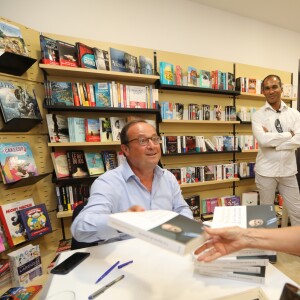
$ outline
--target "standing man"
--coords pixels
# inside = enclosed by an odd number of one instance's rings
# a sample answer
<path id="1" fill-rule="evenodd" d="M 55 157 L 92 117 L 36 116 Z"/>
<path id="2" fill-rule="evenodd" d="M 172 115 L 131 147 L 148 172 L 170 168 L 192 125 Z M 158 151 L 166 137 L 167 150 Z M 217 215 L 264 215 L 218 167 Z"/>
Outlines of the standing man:
<path id="1" fill-rule="evenodd" d="M 128 238 L 128 235 L 121 233 L 107 225 L 108 214 L 126 211 L 136 211 L 162 209 L 174 211 L 193 219 L 191 210 L 184 200 L 177 180 L 173 174 L 167 170 L 161 168 L 157 165 L 161 157 L 160 138 L 157 134 L 156 129 L 144 120 L 140 119 L 136 119 L 126 124 L 122 130 L 120 135 L 121 143 L 121 148 L 126 158 L 125 162 L 115 169 L 108 171 L 96 179 L 91 188 L 90 197 L 87 204 L 73 222 L 71 229 L 73 237 L 78 241 L 90 243 L 97 241 L 120 240 Z"/>
<path id="2" fill-rule="evenodd" d="M 280 77 L 276 75 L 269 75 L 262 81 L 262 92 L 266 99 L 266 104 L 254 114 L 252 120 L 252 129 L 254 136 L 258 141 L 259 147 L 255 168 L 255 180 L 260 196 L 260 204 L 274 204 L 276 188 L 282 196 L 285 202 L 291 222 L 291 226 L 300 225 L 300 198 L 299 189 L 296 177 L 297 169 L 295 151 L 300 145 L 300 113 L 296 110 L 287 106 L 281 99 L 282 89 L 282 83 Z"/>

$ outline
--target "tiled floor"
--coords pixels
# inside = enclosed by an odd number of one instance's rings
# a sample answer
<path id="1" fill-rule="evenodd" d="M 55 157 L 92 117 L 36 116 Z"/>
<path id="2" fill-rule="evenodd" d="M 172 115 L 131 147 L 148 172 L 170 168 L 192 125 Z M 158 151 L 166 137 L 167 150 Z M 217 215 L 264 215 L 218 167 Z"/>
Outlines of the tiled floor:
<path id="1" fill-rule="evenodd" d="M 277 263 L 274 266 L 276 267 L 282 272 L 289 277 L 294 281 L 300 286 L 300 257 L 298 256 L 291 255 L 282 253 L 278 253 L 277 259 Z"/>

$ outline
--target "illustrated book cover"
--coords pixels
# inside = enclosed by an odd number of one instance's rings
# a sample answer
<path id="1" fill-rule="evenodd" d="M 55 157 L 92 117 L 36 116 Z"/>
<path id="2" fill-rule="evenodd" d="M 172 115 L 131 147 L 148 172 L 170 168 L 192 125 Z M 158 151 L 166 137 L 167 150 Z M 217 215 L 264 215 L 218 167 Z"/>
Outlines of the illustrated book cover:
<path id="1" fill-rule="evenodd" d="M 66 116 L 55 114 L 46 114 L 46 118 L 48 129 L 50 141 L 52 143 L 57 143 L 68 142 L 70 141 L 69 134 L 68 123 L 68 119 Z"/>
<path id="2" fill-rule="evenodd" d="M 100 126 L 100 130 L 101 142 L 111 142 L 113 141 L 112 136 L 112 132 L 110 118 L 108 117 L 100 117 L 99 120 Z"/>
<path id="3" fill-rule="evenodd" d="M 126 124 L 126 120 L 125 118 L 115 117 L 110 117 L 111 128 L 112 130 L 112 135 L 113 141 L 120 141 L 120 134 L 122 129 L 125 125 Z"/>
<path id="4" fill-rule="evenodd" d="M 60 82 L 52 81 L 50 82 L 51 90 L 51 98 L 53 103 L 56 104 L 71 106 L 74 106 L 73 93 L 72 85 L 71 82 Z"/>
<path id="5" fill-rule="evenodd" d="M 109 59 L 109 55 L 108 51 L 101 49 L 97 48 L 93 48 L 95 58 L 96 66 L 98 70 L 105 70 L 109 71 L 110 70 Z"/>
<path id="6" fill-rule="evenodd" d="M 59 62 L 61 66 L 76 67 L 78 67 L 77 58 L 77 53 L 75 45 L 70 44 L 62 41 L 57 41 L 57 46 L 59 58 Z"/>
<path id="7" fill-rule="evenodd" d="M 78 42 L 76 43 L 77 55 L 77 61 L 79 66 L 83 68 L 97 69 L 96 68 L 95 56 L 94 53 L 93 48 L 82 43 Z"/>
<path id="8" fill-rule="evenodd" d="M 47 209 L 45 204 L 39 204 L 34 206 L 20 210 L 18 212 L 21 222 L 25 228 L 28 240 L 32 240 L 38 237 L 48 233 L 52 232 L 52 229 Z"/>
<path id="9" fill-rule="evenodd" d="M 173 85 L 174 83 L 174 65 L 170 63 L 164 62 L 160 62 L 160 80 L 161 84 Z"/>
<path id="10" fill-rule="evenodd" d="M 128 53 L 125 53 L 124 55 L 126 71 L 130 73 L 139 73 L 138 64 L 138 59 L 137 57 L 132 55 Z"/>
<path id="11" fill-rule="evenodd" d="M 44 64 L 60 65 L 59 64 L 58 53 L 57 49 L 57 45 L 56 40 L 52 39 L 41 34 L 40 37 L 41 56 L 42 56 L 41 62 Z"/>
<path id="12" fill-rule="evenodd" d="M 102 151 L 101 153 L 105 169 L 105 171 L 108 171 L 114 169 L 118 166 L 117 155 L 116 151 L 112 150 L 108 150 L 106 151 Z"/>
<path id="13" fill-rule="evenodd" d="M 100 82 L 94 84 L 95 96 L 95 102 L 96 107 L 112 107 L 112 103 L 111 100 L 112 96 L 111 89 L 111 83 L 107 82 Z"/>
<path id="14" fill-rule="evenodd" d="M 85 156 L 89 173 L 90 176 L 95 175 L 99 175 L 104 173 L 105 171 L 103 162 L 101 154 L 96 152 L 85 152 Z"/>
<path id="15" fill-rule="evenodd" d="M 34 286 L 20 287 L 13 287 L 8 289 L 5 293 L 0 296 L 0 300 L 30 300 L 34 299 L 34 296 L 42 289 L 42 285 L 32 285 Z"/>
<path id="16" fill-rule="evenodd" d="M 0 253 L 8 249 L 9 249 L 8 241 L 7 240 L 4 230 L 2 222 L 0 220 Z M 0 265 L 0 280 L 1 278 L 1 264 Z M 0 261 L 1 262 L 1 259 Z"/>
<path id="17" fill-rule="evenodd" d="M 23 242 L 27 241 L 26 231 L 21 222 L 17 212 L 18 211 L 35 205 L 33 198 L 24 199 L 19 201 L 7 203 L 0 206 L 0 218 L 9 246 L 12 247 Z"/>
<path id="18" fill-rule="evenodd" d="M 54 168 L 56 175 L 57 178 L 60 178 L 69 177 L 70 175 L 67 158 L 66 153 L 65 151 L 54 151 L 56 152 L 51 152 L 51 156 Z"/>
<path id="19" fill-rule="evenodd" d="M 85 119 L 85 138 L 87 142 L 100 142 L 100 126 L 99 119 Z"/>
<path id="20" fill-rule="evenodd" d="M 41 257 L 39 245 L 35 245 L 29 244 L 19 249 L 9 253 L 8 254 L 11 271 L 13 284 L 17 286 L 23 286 L 29 283 L 35 278 L 42 275 L 42 270 Z"/>
<path id="21" fill-rule="evenodd" d="M 110 48 L 111 69 L 111 71 L 123 72 L 127 72 L 127 69 L 125 63 L 125 52 L 121 50 L 113 48 Z"/>
<path id="22" fill-rule="evenodd" d="M 140 72 L 141 74 L 152 75 L 153 73 L 153 66 L 151 58 L 150 58 L 143 56 L 139 56 Z"/>
<path id="23" fill-rule="evenodd" d="M 109 215 L 108 220 L 108 225 L 120 231 L 128 234 L 134 237 L 140 238 L 161 247 L 182 255 L 192 252 L 198 246 L 205 241 L 204 235 L 204 231 L 202 223 L 176 213 L 177 212 L 162 210 L 147 210 L 149 211 L 137 212 L 123 212 Z"/>
<path id="24" fill-rule="evenodd" d="M 0 30 L 1 34 L 0 39 L 0 55 L 1 55 L 5 52 L 11 52 L 19 55 L 28 56 L 28 53 L 26 45 L 21 33 L 20 28 L 14 25 L 1 21 L 0 24 Z"/>
<path id="25" fill-rule="evenodd" d="M 40 111 L 36 97 L 33 88 L 23 83 L 16 81 L 0 81 L 0 104 L 1 112 L 3 117 L 3 121 L 6 123 L 15 118 L 42 119 Z"/>
<path id="26" fill-rule="evenodd" d="M 87 165 L 85 158 L 84 151 L 82 150 L 68 150 L 66 151 L 68 163 L 70 173 L 72 177 L 84 177 L 89 175 Z"/>
<path id="27" fill-rule="evenodd" d="M 18 181 L 22 179 L 39 175 L 32 151 L 30 147 L 29 143 L 25 142 L 22 143 L 17 142 L 13 143 L 4 143 L 0 144 L 0 162 L 2 170 L 2 176 L 5 183 L 10 183 Z"/>

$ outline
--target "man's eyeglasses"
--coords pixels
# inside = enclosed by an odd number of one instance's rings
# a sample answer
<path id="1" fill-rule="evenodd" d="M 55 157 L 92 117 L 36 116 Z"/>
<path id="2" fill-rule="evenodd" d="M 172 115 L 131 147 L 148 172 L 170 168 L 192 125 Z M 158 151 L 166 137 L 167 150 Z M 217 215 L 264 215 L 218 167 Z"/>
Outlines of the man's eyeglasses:
<path id="1" fill-rule="evenodd" d="M 276 119 L 275 122 L 275 127 L 277 131 L 277 132 L 282 133 L 283 131 L 281 124 L 279 119 Z"/>
<path id="2" fill-rule="evenodd" d="M 141 137 L 130 140 L 125 144 L 127 144 L 133 141 L 138 141 L 138 142 L 141 146 L 145 146 L 148 145 L 150 140 L 152 141 L 152 143 L 156 145 L 160 143 L 161 139 L 159 136 L 154 136 L 149 138 L 145 137 Z"/>

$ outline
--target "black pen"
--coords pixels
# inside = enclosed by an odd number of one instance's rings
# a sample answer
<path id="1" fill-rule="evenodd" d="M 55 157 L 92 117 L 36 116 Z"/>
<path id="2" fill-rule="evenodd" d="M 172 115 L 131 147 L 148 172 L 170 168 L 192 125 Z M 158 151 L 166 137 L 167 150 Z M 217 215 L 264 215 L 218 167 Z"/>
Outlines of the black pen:
<path id="1" fill-rule="evenodd" d="M 121 280 L 126 276 L 124 275 L 122 275 L 120 276 L 100 289 L 95 292 L 88 297 L 89 300 L 94 299 L 98 296 L 104 292 L 110 287 L 116 283 Z"/>

